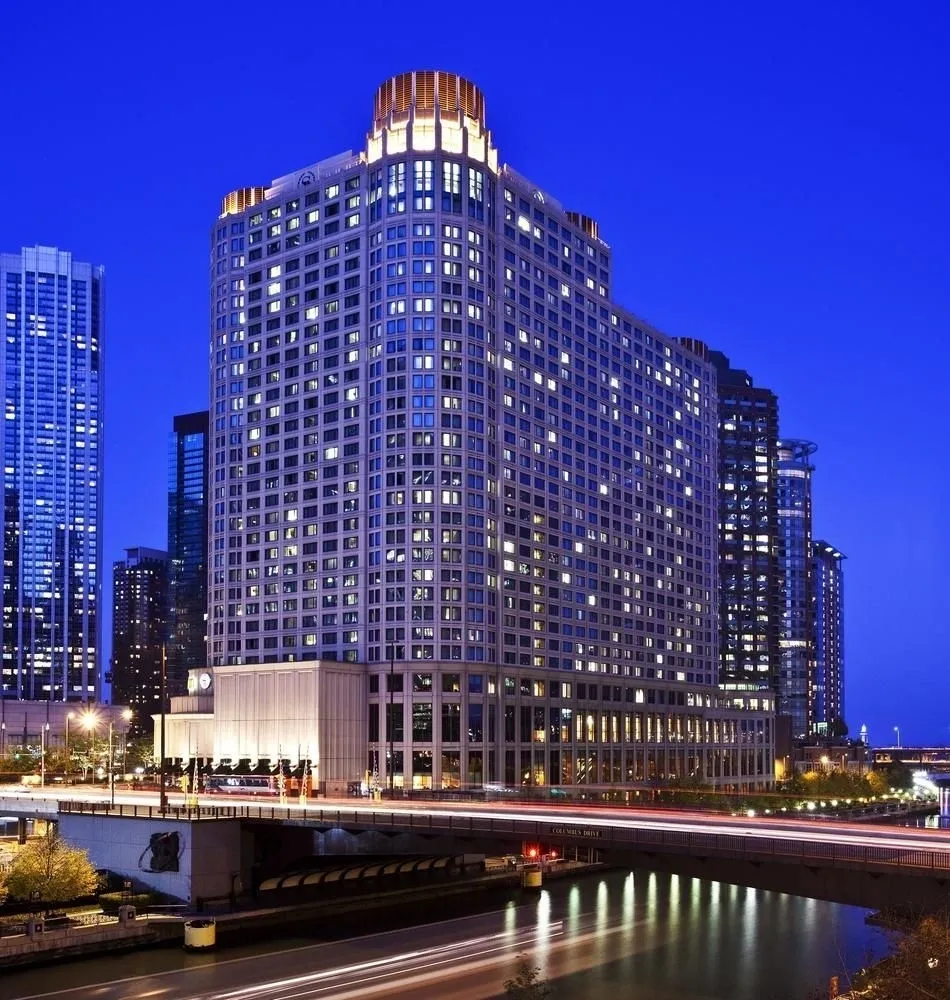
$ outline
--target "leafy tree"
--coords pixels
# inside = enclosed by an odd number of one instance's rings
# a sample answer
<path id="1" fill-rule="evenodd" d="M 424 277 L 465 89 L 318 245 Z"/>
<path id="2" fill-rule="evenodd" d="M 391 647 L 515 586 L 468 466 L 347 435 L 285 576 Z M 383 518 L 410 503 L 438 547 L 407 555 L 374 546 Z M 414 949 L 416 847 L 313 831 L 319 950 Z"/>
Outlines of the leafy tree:
<path id="1" fill-rule="evenodd" d="M 551 995 L 551 989 L 547 982 L 540 977 L 540 968 L 533 965 L 528 957 L 523 954 L 518 956 L 515 976 L 505 981 L 504 988 L 506 996 L 519 1000 L 544 1000 Z"/>
<path id="2" fill-rule="evenodd" d="M 842 738 L 847 736 L 849 731 L 847 723 L 839 716 L 834 718 L 830 723 L 829 728 L 829 735 L 833 738 Z"/>
<path id="3" fill-rule="evenodd" d="M 887 778 L 883 772 L 875 770 L 869 773 L 866 777 L 867 784 L 870 791 L 870 795 L 877 796 L 887 794 L 891 786 Z"/>
<path id="4" fill-rule="evenodd" d="M 871 1000 L 950 1000 L 950 918 L 944 917 L 925 917 L 912 932 L 901 938 L 893 955 L 861 973 L 850 996 L 865 998 Z"/>
<path id="5" fill-rule="evenodd" d="M 887 766 L 885 773 L 890 787 L 900 790 L 906 790 L 912 788 L 913 784 L 913 774 L 910 768 L 897 760 Z"/>
<path id="6" fill-rule="evenodd" d="M 44 903 L 65 902 L 92 894 L 97 890 L 98 880 L 96 870 L 89 861 L 86 851 L 68 845 L 59 835 L 55 828 L 50 824 L 44 837 L 32 840 L 15 856 L 7 876 L 7 890 L 14 899 L 29 900 L 35 891 Z"/>

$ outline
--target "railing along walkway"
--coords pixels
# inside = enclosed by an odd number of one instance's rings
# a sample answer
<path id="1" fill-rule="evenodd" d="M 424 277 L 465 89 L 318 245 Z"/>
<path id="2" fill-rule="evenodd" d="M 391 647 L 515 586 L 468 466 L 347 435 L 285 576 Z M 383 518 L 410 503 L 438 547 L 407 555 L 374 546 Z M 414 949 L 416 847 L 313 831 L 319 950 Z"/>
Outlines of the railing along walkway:
<path id="1" fill-rule="evenodd" d="M 115 805 L 96 802 L 60 801 L 58 810 L 64 814 L 91 814 L 155 820 L 204 821 L 237 819 L 332 828 L 378 829 L 488 837 L 527 841 L 552 841 L 574 845 L 585 844 L 604 850 L 629 848 L 633 850 L 762 861 L 894 871 L 950 877 L 950 839 L 946 851 L 918 849 L 910 838 L 906 847 L 879 846 L 830 840 L 834 832 L 816 827 L 822 837 L 814 839 L 796 832 L 781 836 L 667 830 L 638 826 L 632 816 L 630 823 L 611 824 L 608 820 L 574 816 L 554 817 L 545 820 L 502 818 L 488 814 L 459 816 L 446 812 L 355 810 L 259 805 L 168 806 L 163 813 L 157 805 Z M 887 835 L 893 839 L 896 831 L 888 830 Z"/>

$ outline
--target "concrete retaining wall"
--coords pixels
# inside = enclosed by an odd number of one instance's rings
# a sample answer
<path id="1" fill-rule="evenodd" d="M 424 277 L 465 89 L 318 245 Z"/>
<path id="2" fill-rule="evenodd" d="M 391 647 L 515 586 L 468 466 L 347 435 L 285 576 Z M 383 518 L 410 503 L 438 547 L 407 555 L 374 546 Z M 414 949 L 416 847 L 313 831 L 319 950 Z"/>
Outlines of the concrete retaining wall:
<path id="1" fill-rule="evenodd" d="M 74 927 L 53 929 L 30 936 L 0 938 L 0 967 L 17 966 L 91 952 L 98 952 L 138 947 L 164 938 L 181 936 L 182 928 L 180 923 L 169 921 L 157 923 L 141 920 L 122 924 L 117 922 L 93 927 Z"/>
<path id="2" fill-rule="evenodd" d="M 186 902 L 192 902 L 201 897 L 227 896 L 235 887 L 238 879 L 246 878 L 249 872 L 249 859 L 242 856 L 241 822 L 237 820 L 206 820 L 191 823 L 174 819 L 114 817 L 99 815 L 61 814 L 59 822 L 60 833 L 67 842 L 88 852 L 91 861 L 98 869 L 106 869 L 131 879 L 136 888 L 145 887 Z M 158 871 L 152 844 L 153 836 L 177 834 L 177 852 L 164 851 L 168 868 L 177 870 Z M 174 837 L 165 837 L 165 845 L 173 844 Z"/>

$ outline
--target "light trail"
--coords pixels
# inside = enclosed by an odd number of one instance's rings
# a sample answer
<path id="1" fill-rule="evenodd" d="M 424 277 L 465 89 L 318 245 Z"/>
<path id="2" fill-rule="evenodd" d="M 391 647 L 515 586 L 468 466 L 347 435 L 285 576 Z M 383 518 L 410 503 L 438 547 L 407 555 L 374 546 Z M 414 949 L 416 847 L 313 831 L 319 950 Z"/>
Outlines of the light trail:
<path id="1" fill-rule="evenodd" d="M 950 832 L 904 828 L 885 828 L 819 819 L 804 821 L 791 817 L 726 817 L 693 811 L 656 810 L 645 807 L 613 808 L 599 805 L 577 808 L 562 805 L 542 806 L 535 804 L 495 806 L 468 805 L 463 808 L 437 803 L 393 802 L 369 805 L 349 800 L 320 800 L 304 805 L 294 802 L 280 804 L 270 800 L 204 795 L 199 798 L 201 806 L 233 806 L 267 810 L 272 808 L 297 812 L 322 810 L 332 820 L 332 814 L 376 816 L 384 821 L 401 814 L 465 820 L 490 820 L 611 829 L 630 829 L 767 838 L 781 840 L 950 853 Z M 0 813 L 3 798 L 15 799 L 26 809 L 37 812 L 55 811 L 59 800 L 104 801 L 109 797 L 107 790 L 58 789 L 56 796 L 0 788 Z M 154 806 L 158 804 L 158 794 L 145 792 L 124 792 L 116 795 L 116 805 Z M 539 836 L 552 837 L 550 832 L 540 831 Z"/>

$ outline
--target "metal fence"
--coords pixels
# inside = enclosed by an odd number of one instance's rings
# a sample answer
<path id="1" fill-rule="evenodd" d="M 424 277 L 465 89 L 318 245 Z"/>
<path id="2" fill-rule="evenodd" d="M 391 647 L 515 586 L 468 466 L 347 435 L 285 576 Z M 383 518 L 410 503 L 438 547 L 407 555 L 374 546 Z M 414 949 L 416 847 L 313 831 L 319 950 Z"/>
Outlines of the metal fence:
<path id="1" fill-rule="evenodd" d="M 921 850 L 909 836 L 906 847 L 873 846 L 828 840 L 829 831 L 818 829 L 824 839 L 747 834 L 703 833 L 590 822 L 582 816 L 554 816 L 545 820 L 502 819 L 487 815 L 458 816 L 445 812 L 322 809 L 273 805 L 168 806 L 163 814 L 157 806 L 119 805 L 110 808 L 108 803 L 64 801 L 59 804 L 60 813 L 106 815 L 156 820 L 205 821 L 236 819 L 358 830 L 376 829 L 571 844 L 584 844 L 603 850 L 641 850 L 757 861 L 769 860 L 786 863 L 813 864 L 925 874 L 950 874 L 950 837 L 947 851 Z M 888 837 L 898 836 L 897 830 L 888 830 Z"/>

